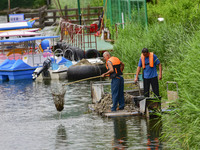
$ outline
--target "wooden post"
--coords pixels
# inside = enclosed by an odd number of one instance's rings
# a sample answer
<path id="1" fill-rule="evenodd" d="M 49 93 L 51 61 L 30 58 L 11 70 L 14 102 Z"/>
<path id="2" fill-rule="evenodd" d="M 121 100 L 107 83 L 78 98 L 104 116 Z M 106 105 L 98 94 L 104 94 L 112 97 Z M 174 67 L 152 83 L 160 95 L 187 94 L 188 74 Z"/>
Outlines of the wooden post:
<path id="1" fill-rule="evenodd" d="M 65 17 L 64 17 L 67 21 L 68 19 L 68 9 L 66 4 L 65 8 L 64 12 L 65 10 Z"/>
<path id="2" fill-rule="evenodd" d="M 42 27 L 44 26 L 44 11 L 43 10 L 39 10 L 39 26 Z"/>
<path id="3" fill-rule="evenodd" d="M 39 26 L 41 26 L 42 22 L 42 16 L 41 11 L 40 9 L 38 13 L 39 19 Z"/>
<path id="4" fill-rule="evenodd" d="M 8 0 L 8 11 L 10 11 L 10 0 Z"/>
<path id="5" fill-rule="evenodd" d="M 90 22 L 90 5 L 88 5 L 88 13 L 87 11 L 88 15 L 87 13 L 88 19 L 89 24 Z"/>
<path id="6" fill-rule="evenodd" d="M 76 20 L 78 23 L 79 19 L 78 8 L 77 10 L 76 8 Z"/>
<path id="7" fill-rule="evenodd" d="M 53 12 L 53 21 L 55 24 L 56 20 L 56 12 Z"/>

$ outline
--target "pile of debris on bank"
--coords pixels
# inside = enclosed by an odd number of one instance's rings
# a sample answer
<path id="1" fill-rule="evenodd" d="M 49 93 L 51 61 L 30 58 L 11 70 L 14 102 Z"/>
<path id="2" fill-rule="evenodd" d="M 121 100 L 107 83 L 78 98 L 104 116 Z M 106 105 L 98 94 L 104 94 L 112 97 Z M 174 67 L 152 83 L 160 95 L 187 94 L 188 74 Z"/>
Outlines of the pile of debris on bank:
<path id="1" fill-rule="evenodd" d="M 94 104 L 90 104 L 89 106 L 90 110 L 92 110 L 96 112 L 97 114 L 104 115 L 102 114 L 107 113 L 111 112 L 112 102 L 112 98 L 111 94 L 104 94 L 100 100 Z M 134 96 L 131 95 L 127 93 L 124 93 L 125 103 L 125 105 L 124 110 L 118 110 L 115 112 L 138 112 L 139 110 L 139 108 L 134 104 L 133 99 Z"/>

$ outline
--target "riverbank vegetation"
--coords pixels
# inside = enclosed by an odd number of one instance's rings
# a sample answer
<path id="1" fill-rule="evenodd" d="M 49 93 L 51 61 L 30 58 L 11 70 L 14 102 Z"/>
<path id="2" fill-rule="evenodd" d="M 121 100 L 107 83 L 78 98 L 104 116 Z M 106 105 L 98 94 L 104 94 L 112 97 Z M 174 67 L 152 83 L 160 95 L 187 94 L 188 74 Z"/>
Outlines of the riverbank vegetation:
<path id="1" fill-rule="evenodd" d="M 87 8 L 89 4 L 91 7 L 98 6 L 103 6 L 103 0 L 80 0 L 80 8 Z M 59 0 L 60 4 L 61 4 L 61 8 L 64 8 L 66 6 L 69 8 L 76 8 L 78 7 L 77 0 L 67 0 L 69 1 L 63 0 Z M 56 8 L 56 6 L 54 2 L 52 2 L 52 7 Z"/>
<path id="2" fill-rule="evenodd" d="M 167 140 L 169 149 L 198 149 L 200 146 L 200 103 L 200 61 L 199 57 L 200 51 L 200 43 L 199 45 L 200 34 L 199 30 L 200 26 L 198 22 L 200 19 L 198 14 L 200 13 L 199 7 L 200 1 L 192 0 L 184 0 L 180 1 L 166 0 L 164 1 L 160 0 L 157 4 L 149 3 L 148 5 L 148 13 L 149 25 L 147 30 L 141 25 L 131 23 L 127 23 L 124 30 L 120 30 L 114 46 L 114 55 L 118 56 L 126 64 L 125 71 L 130 72 L 136 72 L 136 68 L 138 63 L 142 48 L 146 47 L 157 55 L 163 66 L 163 78 L 160 82 L 160 90 L 163 102 L 167 100 L 166 81 L 174 81 L 178 83 L 179 91 L 179 99 L 175 105 L 175 109 L 166 115 L 162 115 L 163 129 L 163 139 Z M 162 17 L 166 20 L 163 22 L 158 22 L 157 18 Z"/>

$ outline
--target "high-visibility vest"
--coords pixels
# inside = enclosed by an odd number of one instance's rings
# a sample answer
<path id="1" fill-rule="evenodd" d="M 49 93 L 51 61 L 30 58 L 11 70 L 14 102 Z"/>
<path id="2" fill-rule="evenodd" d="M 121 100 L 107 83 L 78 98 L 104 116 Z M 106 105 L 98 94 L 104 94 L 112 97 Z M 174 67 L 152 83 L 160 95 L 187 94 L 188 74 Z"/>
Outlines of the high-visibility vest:
<path id="1" fill-rule="evenodd" d="M 111 57 L 107 60 L 111 62 L 114 70 L 114 72 L 110 74 L 110 77 L 111 79 L 123 74 L 120 68 L 121 67 L 121 63 L 119 59 L 116 57 Z M 108 70 L 108 66 L 106 61 L 106 67 Z"/>
<path id="2" fill-rule="evenodd" d="M 150 67 L 154 67 L 153 54 L 154 56 L 153 52 L 150 52 L 149 57 L 149 65 Z M 141 57 L 142 64 L 143 70 L 145 67 L 145 57 L 142 52 Z"/>

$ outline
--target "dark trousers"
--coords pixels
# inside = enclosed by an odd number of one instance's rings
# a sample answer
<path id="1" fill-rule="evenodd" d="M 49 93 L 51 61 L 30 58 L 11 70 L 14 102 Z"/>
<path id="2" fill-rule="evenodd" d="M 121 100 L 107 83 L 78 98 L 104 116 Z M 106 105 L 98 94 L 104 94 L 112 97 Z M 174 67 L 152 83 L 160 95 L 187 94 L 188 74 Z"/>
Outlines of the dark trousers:
<path id="1" fill-rule="evenodd" d="M 112 98 L 113 105 L 111 109 L 112 111 L 116 111 L 116 109 L 119 102 L 119 109 L 123 109 L 125 105 L 124 98 L 124 81 L 123 77 L 119 76 L 120 77 L 113 78 L 111 82 L 111 86 Z"/>
<path id="2" fill-rule="evenodd" d="M 149 97 L 150 84 L 151 84 L 154 94 L 155 97 L 159 96 L 159 89 L 158 78 L 157 77 L 153 77 L 155 78 L 145 79 L 143 77 L 144 89 L 144 95 L 145 97 Z"/>

